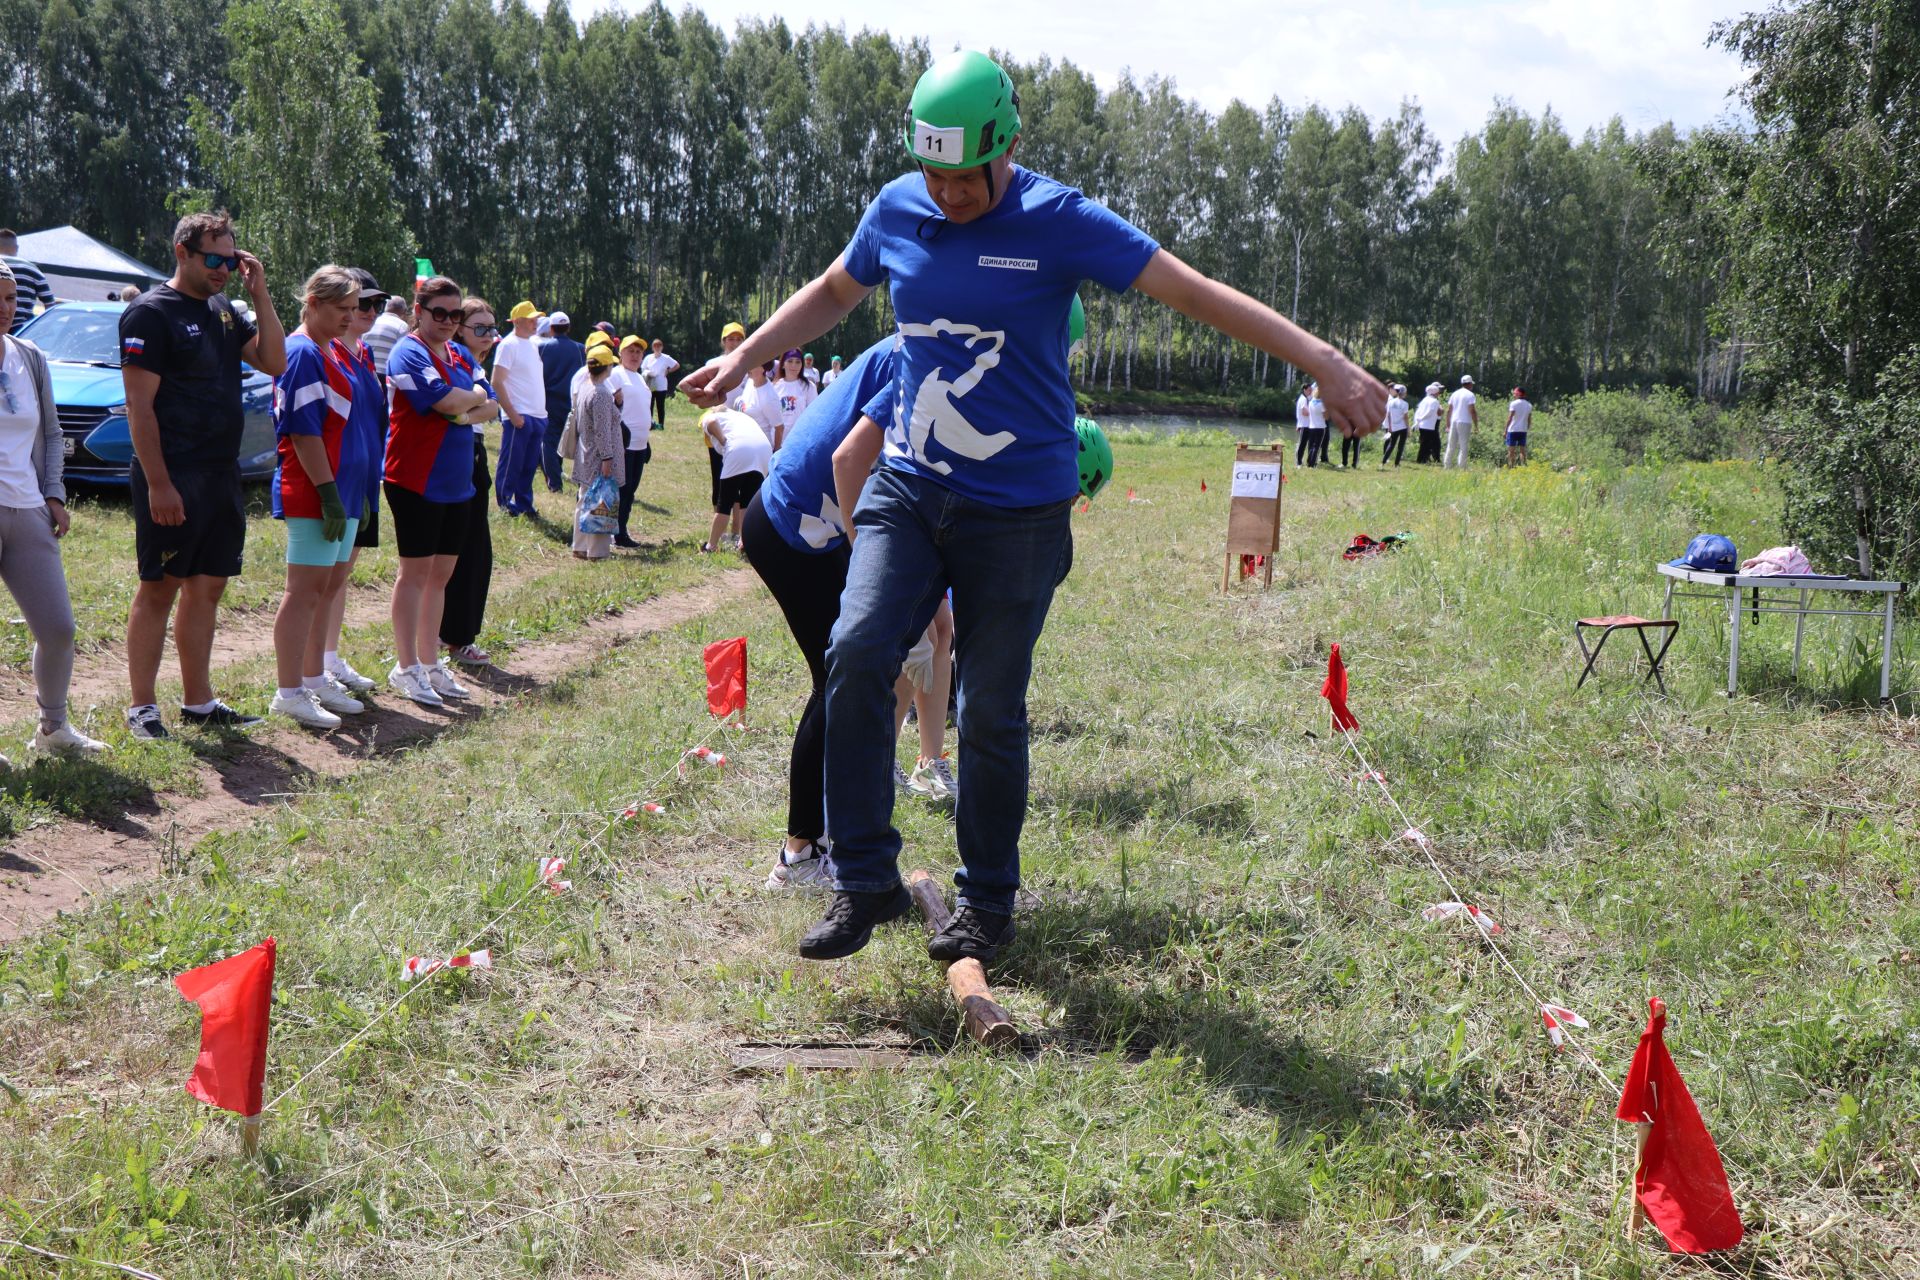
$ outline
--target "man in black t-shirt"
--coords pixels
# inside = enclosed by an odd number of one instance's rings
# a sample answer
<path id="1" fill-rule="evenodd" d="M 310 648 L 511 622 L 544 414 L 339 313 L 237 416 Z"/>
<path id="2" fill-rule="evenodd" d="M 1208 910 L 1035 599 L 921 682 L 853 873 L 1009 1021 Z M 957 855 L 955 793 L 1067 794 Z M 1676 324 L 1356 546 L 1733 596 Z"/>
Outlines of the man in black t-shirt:
<path id="1" fill-rule="evenodd" d="M 129 424 L 136 455 L 130 479 L 140 583 L 131 609 L 127 640 L 131 703 L 125 717 L 134 738 L 168 737 L 154 693 L 169 620 L 172 616 L 183 685 L 182 719 L 197 724 L 243 729 L 259 722 L 219 702 L 212 692 L 210 658 L 218 604 L 229 578 L 241 572 L 246 516 L 238 460 L 243 423 L 241 362 L 276 377 L 286 369 L 285 331 L 275 311 L 260 261 L 236 249 L 231 222 L 224 212 L 183 217 L 173 235 L 176 270 L 170 281 L 143 294 L 120 317 L 121 354 Z M 237 312 L 222 292 L 235 269 L 241 273 L 258 323 Z"/>

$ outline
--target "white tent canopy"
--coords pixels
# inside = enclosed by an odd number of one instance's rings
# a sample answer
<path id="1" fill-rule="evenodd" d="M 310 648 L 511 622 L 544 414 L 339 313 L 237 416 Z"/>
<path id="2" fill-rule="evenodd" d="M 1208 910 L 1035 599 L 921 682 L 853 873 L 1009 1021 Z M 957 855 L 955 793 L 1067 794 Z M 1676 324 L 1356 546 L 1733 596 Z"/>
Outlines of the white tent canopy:
<path id="1" fill-rule="evenodd" d="M 135 284 L 143 290 L 166 281 L 167 276 L 70 225 L 19 235 L 19 256 L 40 266 L 57 298 L 72 300 L 105 300 L 127 284 Z"/>

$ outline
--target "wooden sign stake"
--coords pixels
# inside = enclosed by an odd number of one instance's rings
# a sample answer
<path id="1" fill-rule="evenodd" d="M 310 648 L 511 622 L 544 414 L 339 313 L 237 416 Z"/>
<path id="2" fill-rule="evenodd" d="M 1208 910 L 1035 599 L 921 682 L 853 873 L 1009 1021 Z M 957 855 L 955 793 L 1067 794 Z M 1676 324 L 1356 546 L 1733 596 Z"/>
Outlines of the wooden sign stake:
<path id="1" fill-rule="evenodd" d="M 977 959 L 964 958 L 947 965 L 946 976 L 950 990 L 963 1013 L 967 1032 L 978 1043 L 989 1048 L 1013 1047 L 1019 1043 L 1019 1033 L 1010 1016 L 994 999 L 986 980 L 984 968 Z M 926 870 L 915 870 L 908 876 L 908 889 L 923 918 L 929 935 L 937 933 L 947 925 L 950 915 L 942 892 Z"/>
<path id="2" fill-rule="evenodd" d="M 1282 509 L 1281 488 L 1284 481 L 1283 449 L 1278 443 L 1261 450 L 1244 441 L 1237 443 L 1230 497 L 1230 510 L 1222 588 L 1223 593 L 1231 590 L 1239 557 L 1248 555 L 1263 556 L 1262 589 L 1272 587 L 1274 557 L 1277 552 Z"/>

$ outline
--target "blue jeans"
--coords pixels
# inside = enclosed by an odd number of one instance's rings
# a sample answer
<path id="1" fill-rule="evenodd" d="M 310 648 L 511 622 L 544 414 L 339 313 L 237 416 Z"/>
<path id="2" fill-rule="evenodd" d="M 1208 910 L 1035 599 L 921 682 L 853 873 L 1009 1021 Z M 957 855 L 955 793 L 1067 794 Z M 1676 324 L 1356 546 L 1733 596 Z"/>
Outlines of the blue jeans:
<path id="1" fill-rule="evenodd" d="M 893 686 L 906 651 L 928 625 L 948 587 L 953 590 L 958 664 L 958 742 L 963 773 L 956 813 L 957 839 L 963 867 L 956 877 L 961 905 L 1010 914 L 1019 884 L 1019 842 L 1028 798 L 1028 731 L 1026 695 L 1034 650 L 1070 547 L 1069 500 L 1024 509 L 997 508 L 962 497 L 930 480 L 884 468 L 873 474 L 853 518 L 857 536 L 827 656 L 826 798 L 836 889 L 879 893 L 899 884 L 900 835 L 892 824 Z"/>
<path id="2" fill-rule="evenodd" d="M 550 405 L 540 457 L 540 467 L 550 492 L 561 492 L 563 478 L 562 462 L 558 451 L 558 446 L 570 416 L 571 406 L 567 405 L 556 413 Z"/>
<path id="3" fill-rule="evenodd" d="M 510 512 L 525 513 L 533 510 L 532 479 L 547 432 L 548 422 L 544 417 L 523 414 L 521 427 L 515 428 L 510 421 L 502 420 L 502 440 L 494 481 L 496 503 Z"/>

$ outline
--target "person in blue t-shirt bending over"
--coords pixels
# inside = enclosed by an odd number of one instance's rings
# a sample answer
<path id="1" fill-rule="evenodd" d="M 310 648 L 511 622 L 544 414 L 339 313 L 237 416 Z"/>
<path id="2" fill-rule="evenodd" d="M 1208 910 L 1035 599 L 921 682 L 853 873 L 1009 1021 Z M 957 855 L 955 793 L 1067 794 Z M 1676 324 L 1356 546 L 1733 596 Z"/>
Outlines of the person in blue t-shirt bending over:
<path id="1" fill-rule="evenodd" d="M 952 588 L 959 662 L 958 736 L 962 770 L 968 778 L 956 805 L 959 911 L 927 948 L 936 960 L 991 959 L 1010 941 L 1028 783 L 1026 693 L 1033 657 L 1069 540 L 1069 510 L 1079 486 L 1074 400 L 1068 378 L 1068 308 L 1082 280 L 1145 293 L 1242 342 L 1308 370 L 1319 380 L 1329 415 L 1358 435 L 1370 434 L 1384 414 L 1386 389 L 1333 348 L 1248 297 L 1191 269 L 1140 231 L 1078 191 L 1013 164 L 1020 131 L 1017 94 L 1007 73 L 983 54 L 959 51 L 934 63 L 914 88 L 904 141 L 919 170 L 889 183 L 869 206 L 845 253 L 734 351 L 680 384 L 697 405 L 717 404 L 752 365 L 823 334 L 885 282 L 898 320 L 893 419 L 885 434 L 880 464 L 851 519 L 858 531 L 828 652 L 826 772 L 835 896 L 824 917 L 800 942 L 801 956 L 824 960 L 858 952 L 877 926 L 911 909 L 897 866 L 901 840 L 892 823 L 890 697 L 902 655 Z"/>

